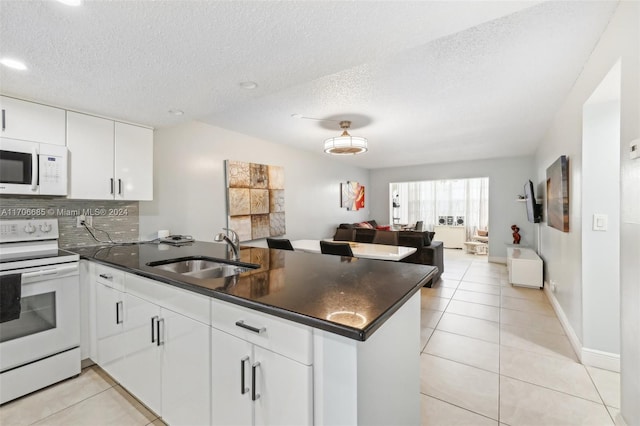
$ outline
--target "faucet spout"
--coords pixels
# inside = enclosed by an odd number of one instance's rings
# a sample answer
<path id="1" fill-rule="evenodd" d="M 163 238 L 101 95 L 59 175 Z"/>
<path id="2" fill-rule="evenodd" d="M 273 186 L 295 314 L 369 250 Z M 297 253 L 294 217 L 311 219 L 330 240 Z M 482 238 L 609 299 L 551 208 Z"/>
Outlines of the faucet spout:
<path id="1" fill-rule="evenodd" d="M 223 241 L 230 246 L 233 253 L 233 260 L 239 260 L 240 256 L 239 249 L 239 239 L 236 232 L 232 230 L 227 228 L 222 228 L 231 232 L 232 238 L 230 239 L 226 234 L 222 233 L 217 234 L 214 238 L 214 241 L 219 242 Z"/>

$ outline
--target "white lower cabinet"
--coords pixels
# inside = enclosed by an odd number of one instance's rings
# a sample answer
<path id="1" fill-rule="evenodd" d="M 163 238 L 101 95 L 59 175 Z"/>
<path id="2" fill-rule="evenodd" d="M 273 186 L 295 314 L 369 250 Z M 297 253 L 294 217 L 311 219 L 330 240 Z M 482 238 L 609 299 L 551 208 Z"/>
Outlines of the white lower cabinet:
<path id="1" fill-rule="evenodd" d="M 211 349 L 212 359 L 212 425 L 309 425 L 313 424 L 312 395 L 312 366 L 303 364 L 212 327 Z"/>
<path id="2" fill-rule="evenodd" d="M 97 364 L 116 380 L 121 381 L 123 377 L 124 343 L 123 339 L 124 321 L 123 319 L 124 315 L 123 309 L 124 293 L 99 282 L 95 282 L 96 310 L 95 318 L 96 330 L 96 342 Z"/>
<path id="3" fill-rule="evenodd" d="M 120 291 L 103 284 L 96 280 L 95 287 L 96 356 L 98 364 L 123 386 L 170 425 L 211 425 L 211 387 L 210 326 L 187 316 L 175 312 L 162 305 L 166 300 L 152 297 L 155 292 L 171 301 L 186 300 L 192 295 L 196 299 L 200 296 L 154 281 L 123 273 L 124 291 Z"/>

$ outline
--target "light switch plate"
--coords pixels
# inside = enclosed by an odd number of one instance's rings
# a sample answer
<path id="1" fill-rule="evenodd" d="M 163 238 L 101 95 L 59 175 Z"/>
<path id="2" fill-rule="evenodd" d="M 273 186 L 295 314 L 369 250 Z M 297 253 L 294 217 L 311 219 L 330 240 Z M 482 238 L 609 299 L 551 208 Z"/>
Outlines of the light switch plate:
<path id="1" fill-rule="evenodd" d="M 596 231 L 606 231 L 608 226 L 608 215 L 604 214 L 594 214 L 593 217 L 593 230 Z"/>
<path id="2" fill-rule="evenodd" d="M 630 159 L 635 159 L 640 158 L 640 138 L 632 141 L 631 140 L 630 147 Z"/>

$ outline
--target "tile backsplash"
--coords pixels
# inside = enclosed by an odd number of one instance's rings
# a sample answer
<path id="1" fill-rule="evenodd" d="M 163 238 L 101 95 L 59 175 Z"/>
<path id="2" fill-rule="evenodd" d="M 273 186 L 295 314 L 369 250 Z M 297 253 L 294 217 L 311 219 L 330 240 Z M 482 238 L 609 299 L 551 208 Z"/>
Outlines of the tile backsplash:
<path id="1" fill-rule="evenodd" d="M 59 226 L 59 246 L 62 248 L 66 247 L 96 245 L 100 243 L 93 239 L 85 228 L 76 226 L 78 215 L 92 216 L 94 232 L 97 238 L 103 241 L 108 241 L 107 234 L 116 242 L 126 242 L 139 240 L 139 201 L 77 200 L 72 200 L 59 198 L 31 197 L 11 197 L 1 196 L 0 201 L 0 219 L 57 218 Z"/>

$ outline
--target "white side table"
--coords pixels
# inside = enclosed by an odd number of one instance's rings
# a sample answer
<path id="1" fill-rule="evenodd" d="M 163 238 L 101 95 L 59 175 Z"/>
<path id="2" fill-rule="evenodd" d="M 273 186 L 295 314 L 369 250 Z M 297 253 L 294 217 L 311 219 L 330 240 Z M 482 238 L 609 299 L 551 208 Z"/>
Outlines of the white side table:
<path id="1" fill-rule="evenodd" d="M 526 248 L 512 247 L 507 247 L 507 264 L 509 275 L 509 282 L 514 285 L 541 288 L 543 287 L 543 264 L 542 260 L 532 249 Z"/>
<path id="2" fill-rule="evenodd" d="M 486 244 L 482 242 L 472 241 L 468 241 L 464 243 L 466 252 L 468 253 L 479 254 L 487 254 L 487 244 Z"/>

